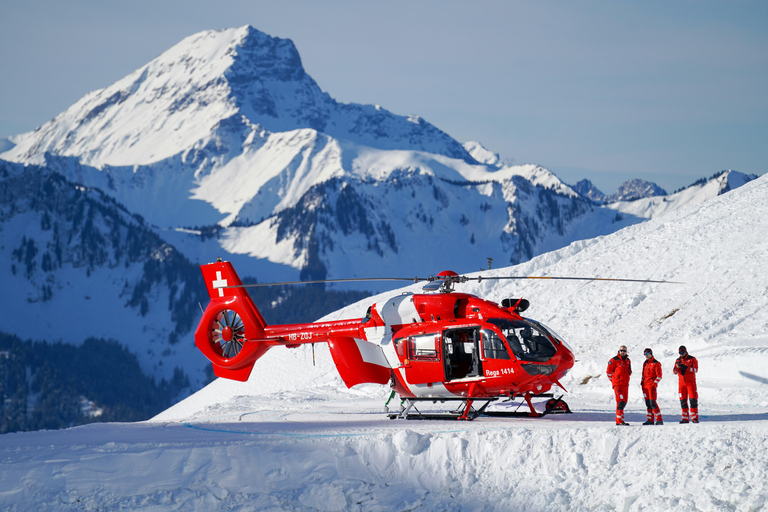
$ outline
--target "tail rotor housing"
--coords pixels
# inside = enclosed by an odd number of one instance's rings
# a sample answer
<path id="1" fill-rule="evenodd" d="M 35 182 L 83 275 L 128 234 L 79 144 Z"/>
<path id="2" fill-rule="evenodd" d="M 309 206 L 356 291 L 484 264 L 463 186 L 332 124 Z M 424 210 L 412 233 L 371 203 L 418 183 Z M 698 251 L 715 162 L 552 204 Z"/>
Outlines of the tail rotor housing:
<path id="1" fill-rule="evenodd" d="M 266 323 L 244 288 L 238 276 L 229 262 L 216 262 L 201 267 L 211 301 L 204 312 L 195 334 L 195 344 L 213 364 L 214 373 L 220 377 L 243 381 L 248 379 L 254 363 L 259 358 L 272 346 L 266 338 L 265 331 Z"/>

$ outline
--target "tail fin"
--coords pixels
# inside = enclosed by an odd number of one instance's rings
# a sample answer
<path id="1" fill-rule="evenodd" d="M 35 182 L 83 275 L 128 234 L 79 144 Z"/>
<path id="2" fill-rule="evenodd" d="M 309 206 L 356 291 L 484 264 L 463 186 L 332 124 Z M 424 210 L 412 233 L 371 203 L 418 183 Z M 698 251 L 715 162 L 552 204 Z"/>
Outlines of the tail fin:
<path id="1" fill-rule="evenodd" d="M 241 381 L 247 380 L 252 370 L 255 361 L 263 355 L 272 345 L 265 338 L 266 323 L 245 288 L 231 286 L 241 286 L 242 282 L 229 262 L 218 262 L 202 265 L 201 269 L 211 301 L 205 310 L 195 333 L 195 344 L 212 363 L 214 372 L 217 376 Z"/>

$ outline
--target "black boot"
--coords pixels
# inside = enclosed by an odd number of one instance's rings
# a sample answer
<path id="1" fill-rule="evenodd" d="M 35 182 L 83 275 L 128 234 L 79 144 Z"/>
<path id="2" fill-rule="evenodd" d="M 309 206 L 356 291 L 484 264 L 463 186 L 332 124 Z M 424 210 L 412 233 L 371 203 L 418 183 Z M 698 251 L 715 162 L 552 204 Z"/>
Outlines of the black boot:
<path id="1" fill-rule="evenodd" d="M 647 420 L 647 421 L 642 424 L 644 425 L 654 425 L 654 424 L 653 420 Z"/>

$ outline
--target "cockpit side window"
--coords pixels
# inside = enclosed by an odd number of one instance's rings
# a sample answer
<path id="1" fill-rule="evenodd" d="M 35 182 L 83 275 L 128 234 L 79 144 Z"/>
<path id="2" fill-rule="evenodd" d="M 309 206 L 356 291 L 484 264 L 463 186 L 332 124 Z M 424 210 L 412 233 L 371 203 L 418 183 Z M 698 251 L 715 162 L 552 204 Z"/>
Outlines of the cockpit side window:
<path id="1" fill-rule="evenodd" d="M 507 349 L 502 340 L 497 334 L 497 333 L 490 329 L 483 329 L 482 334 L 483 356 L 487 359 L 503 359 L 507 360 L 510 359 Z"/>
<path id="2" fill-rule="evenodd" d="M 545 332 L 541 330 L 533 323 L 494 318 L 487 321 L 497 326 L 507 341 L 515 357 L 524 361 L 534 361 L 541 362 L 549 360 L 555 354 L 557 350 Z"/>

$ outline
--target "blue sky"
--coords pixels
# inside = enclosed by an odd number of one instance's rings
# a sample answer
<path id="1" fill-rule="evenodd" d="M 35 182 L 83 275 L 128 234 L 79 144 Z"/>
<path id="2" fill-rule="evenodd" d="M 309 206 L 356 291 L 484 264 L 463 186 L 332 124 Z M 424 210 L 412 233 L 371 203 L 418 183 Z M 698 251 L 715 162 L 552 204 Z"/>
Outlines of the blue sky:
<path id="1" fill-rule="evenodd" d="M 108 2 L 102 1 L 0 0 L 0 138 L 29 131 L 60 113 L 86 93 L 106 86 L 140 67 L 188 35 L 204 30 L 250 25 L 273 36 L 294 40 L 307 71 L 326 92 L 339 101 L 378 104 L 399 115 L 418 114 L 460 141 L 477 140 L 512 163 L 536 163 L 549 168 L 570 184 L 587 177 L 608 194 L 626 179 L 639 178 L 655 182 L 670 192 L 724 169 L 763 175 L 768 159 L 768 1 L 517 1 L 391 0 L 383 1 L 213 0 Z"/>

